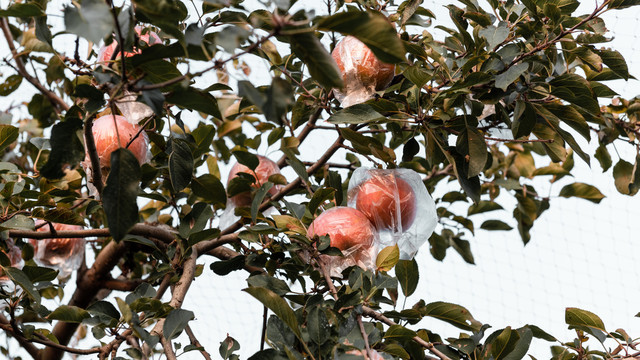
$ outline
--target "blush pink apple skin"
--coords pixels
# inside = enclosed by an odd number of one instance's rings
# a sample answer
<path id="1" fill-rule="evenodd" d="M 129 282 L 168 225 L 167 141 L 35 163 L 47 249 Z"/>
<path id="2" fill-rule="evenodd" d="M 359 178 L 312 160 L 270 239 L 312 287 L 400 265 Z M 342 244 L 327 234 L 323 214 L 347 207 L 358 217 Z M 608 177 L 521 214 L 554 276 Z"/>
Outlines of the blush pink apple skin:
<path id="1" fill-rule="evenodd" d="M 347 89 L 349 86 L 348 82 L 360 81 L 365 88 L 371 87 L 378 91 L 386 88 L 394 77 L 395 65 L 386 63 L 379 60 L 367 46 L 355 37 L 351 36 L 346 36 L 335 47 L 331 54 L 339 69 L 345 83 Z"/>
<path id="2" fill-rule="evenodd" d="M 110 45 L 101 47 L 98 54 L 98 62 L 102 63 L 106 63 L 114 59 L 120 58 L 120 54 L 116 54 L 116 58 L 113 58 L 113 54 L 117 47 L 118 43 L 115 39 Z M 141 35 L 142 31 L 141 27 L 137 26 L 135 30 L 141 42 L 143 42 L 149 45 L 160 44 L 163 42 L 156 33 L 151 31 L 147 31 L 146 33 Z M 133 52 L 125 52 L 125 57 L 131 57 L 142 52 L 140 49 L 134 48 Z"/>
<path id="3" fill-rule="evenodd" d="M 398 226 L 400 222 L 403 230 L 408 229 L 414 222 L 416 215 L 417 205 L 416 196 L 410 185 L 404 180 L 391 173 L 387 174 L 377 174 L 359 185 L 356 191 L 356 200 L 355 204 L 356 208 L 366 215 L 369 219 L 377 228 L 382 229 L 400 230 Z"/>
<path id="4" fill-rule="evenodd" d="M 30 239 L 30 243 L 34 248 L 35 260 L 45 266 L 57 266 L 68 260 L 72 257 L 84 252 L 85 240 L 82 238 L 51 238 L 47 239 Z M 84 227 L 77 225 L 72 225 L 57 223 L 53 223 L 54 230 L 59 231 L 65 231 L 80 230 Z M 51 230 L 48 224 L 47 224 L 37 229 L 38 232 L 46 232 Z M 42 221 L 37 221 L 36 224 L 42 224 Z"/>
<path id="5" fill-rule="evenodd" d="M 356 209 L 348 207 L 344 207 L 338 206 L 325 211 L 316 218 L 311 224 L 308 229 L 308 236 L 311 238 L 317 235 L 320 236 L 328 235 L 330 238 L 330 245 L 343 251 L 354 248 L 364 251 L 368 250 L 373 245 L 375 237 L 375 229 L 369 220 L 363 213 Z"/>
<path id="6" fill-rule="evenodd" d="M 92 130 L 96 147 L 100 160 L 101 167 L 106 168 L 110 168 L 110 163 L 111 153 L 121 147 L 126 147 L 130 140 L 134 138 L 139 132 L 141 128 L 136 124 L 129 123 L 123 116 L 109 114 L 101 117 L 95 120 L 93 124 Z M 141 165 L 146 161 L 149 144 L 149 138 L 143 130 L 138 137 L 131 143 L 128 148 L 138 160 Z M 85 162 L 90 163 L 87 153 Z"/>
<path id="7" fill-rule="evenodd" d="M 232 179 L 236 177 L 238 173 L 246 173 L 256 177 L 257 183 L 252 184 L 254 188 L 257 188 L 268 181 L 269 177 L 276 174 L 280 174 L 280 169 L 276 163 L 265 156 L 257 155 L 260 164 L 256 167 L 255 172 L 246 166 L 239 163 L 233 165 L 230 171 L 227 183 L 228 186 Z M 230 200 L 235 206 L 248 206 L 252 203 L 251 192 L 245 192 L 234 196 Z M 268 195 L 273 196 L 279 191 L 279 186 L 274 186 L 269 190 Z"/>

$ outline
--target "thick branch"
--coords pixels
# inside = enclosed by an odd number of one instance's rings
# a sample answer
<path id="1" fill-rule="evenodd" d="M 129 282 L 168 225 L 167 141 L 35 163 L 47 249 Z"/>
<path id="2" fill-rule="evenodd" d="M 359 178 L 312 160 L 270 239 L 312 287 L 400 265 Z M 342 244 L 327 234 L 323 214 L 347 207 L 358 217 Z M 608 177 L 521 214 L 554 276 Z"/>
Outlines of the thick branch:
<path id="1" fill-rule="evenodd" d="M 101 237 L 110 237 L 109 228 L 104 228 L 100 229 L 69 230 L 49 231 L 9 230 L 9 236 L 13 238 L 48 239 L 51 238 L 78 238 Z M 163 242 L 168 244 L 175 240 L 175 234 L 172 232 L 163 228 L 156 226 L 144 224 L 136 224 L 129 232 L 129 234 L 155 238 Z"/>
<path id="2" fill-rule="evenodd" d="M 196 262 L 198 256 L 196 251 L 192 249 L 192 254 L 184 263 L 183 268 L 183 272 L 178 282 L 173 289 L 172 299 L 170 300 L 169 305 L 175 309 L 181 308 L 190 286 L 195 276 Z M 172 347 L 170 339 L 166 339 L 163 334 L 162 331 L 165 319 L 160 319 L 156 324 L 150 333 L 152 335 L 159 335 L 164 348 L 167 359 L 176 359 L 175 354 Z M 149 349 L 145 346 L 146 350 L 142 352 L 148 353 Z"/>
<path id="3" fill-rule="evenodd" d="M 28 73 L 14 45 L 14 40 L 12 36 L 7 18 L 3 17 L 0 20 L 1 27 L 8 45 L 16 64 L 17 69 L 20 75 L 40 91 L 53 105 L 58 114 L 61 110 L 66 111 L 71 107 L 60 97 L 52 91 L 46 88 L 39 80 Z"/>
<path id="4" fill-rule="evenodd" d="M 102 289 L 102 285 L 105 280 L 109 279 L 111 270 L 113 269 L 127 249 L 127 243 L 123 241 L 118 243 L 112 241 L 105 246 L 96 257 L 94 264 L 77 280 L 77 287 L 68 305 L 86 308 L 94 298 L 98 291 Z M 54 326 L 52 334 L 56 337 L 60 344 L 68 344 L 68 343 L 79 325 L 75 323 L 59 322 Z M 63 354 L 63 349 L 45 348 L 42 354 L 42 359 L 60 359 Z"/>

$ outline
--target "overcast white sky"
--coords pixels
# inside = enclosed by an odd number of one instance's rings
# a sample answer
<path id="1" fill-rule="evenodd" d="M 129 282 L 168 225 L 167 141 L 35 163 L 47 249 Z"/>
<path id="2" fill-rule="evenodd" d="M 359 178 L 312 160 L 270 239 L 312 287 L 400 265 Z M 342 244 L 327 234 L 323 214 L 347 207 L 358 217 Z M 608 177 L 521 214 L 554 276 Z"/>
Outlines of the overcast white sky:
<path id="1" fill-rule="evenodd" d="M 564 309 L 568 306 L 579 307 L 599 314 L 609 329 L 624 328 L 632 336 L 640 336 L 640 319 L 632 317 L 640 311 L 639 268 L 636 263 L 638 252 L 636 225 L 640 216 L 640 197 L 630 198 L 618 194 L 614 187 L 610 171 L 604 174 L 595 160 L 590 168 L 576 158 L 576 179 L 597 186 L 607 196 L 598 206 L 583 200 L 553 198 L 550 209 L 534 225 L 531 241 L 525 248 L 516 232 L 489 232 L 478 230 L 474 238 L 470 238 L 477 266 L 467 265 L 451 249 L 443 263 L 433 260 L 426 247 L 417 256 L 421 276 L 418 290 L 406 303 L 411 304 L 419 300 L 453 302 L 467 307 L 478 320 L 491 324 L 494 330 L 510 325 L 516 327 L 526 324 L 535 324 L 563 340 L 573 339 L 564 322 Z M 195 312 L 197 317 L 192 326 L 200 341 L 217 358 L 217 347 L 227 333 L 240 341 L 243 358 L 258 350 L 262 309 L 258 302 L 240 290 L 246 286 L 246 273 L 238 272 L 226 277 L 219 277 L 210 272 L 207 261 L 204 274 L 195 282 L 184 307 Z M 632 9 L 608 14 L 605 18 L 609 28 L 616 37 L 611 46 L 621 51 L 627 60 L 632 74 L 639 75 L 640 58 L 638 21 L 640 10 Z M 305 142 L 301 150 L 307 160 L 312 160 L 323 152 L 329 133 L 325 132 Z M 255 58 L 249 63 L 255 68 L 248 78 L 257 85 L 271 81 L 266 65 Z M 459 330 L 436 320 L 426 319 L 420 325 L 447 336 L 457 334 Z M 12 102 L 23 99 L 34 90 L 25 82 L 18 91 L 7 98 L 0 98 L 0 111 Z M 626 98 L 640 94 L 639 82 L 617 83 L 612 87 Z M 435 12 L 438 18 L 434 23 L 449 22 L 443 1 L 428 0 L 423 3 Z M 505 210 L 492 214 L 513 225 L 512 209 L 514 203 L 507 197 L 502 198 Z M 532 354 L 538 358 L 549 358 L 548 343 L 534 340 Z M 436 196 L 457 187 L 456 182 L 438 188 Z M 621 144 L 616 150 L 629 160 L 633 154 Z M 296 7 L 318 6 L 320 1 L 299 1 Z M 62 2 L 55 1 L 50 4 L 49 13 L 61 8 Z M 582 9 L 587 13 L 594 5 L 594 1 L 584 1 Z M 199 80 L 201 85 L 213 83 L 216 79 L 209 77 Z M 8 53 L 5 41 L 0 41 L 0 54 Z M 552 194 L 557 193 L 563 184 L 556 184 L 550 190 Z M 268 156 L 274 149 L 261 148 L 261 154 Z M 473 217 L 477 227 L 483 222 L 480 215 Z M 544 181 L 536 181 L 537 187 L 549 189 Z M 8 0 L 0 0 L 1 8 L 6 8 Z M 195 352 L 183 358 L 200 358 Z M 3 74 L 12 72 L 5 67 L 0 67 Z M 71 295 L 72 289 L 70 284 L 64 291 Z M 221 170 L 225 175 L 229 168 L 221 165 Z M 61 37 L 57 46 L 69 40 Z M 51 24 L 62 19 L 50 17 Z M 27 115 L 26 110 L 13 120 Z M 617 154 L 610 148 L 615 163 Z M 443 35 L 431 28 L 436 37 Z M 343 154 L 338 154 L 335 159 L 344 159 Z"/>

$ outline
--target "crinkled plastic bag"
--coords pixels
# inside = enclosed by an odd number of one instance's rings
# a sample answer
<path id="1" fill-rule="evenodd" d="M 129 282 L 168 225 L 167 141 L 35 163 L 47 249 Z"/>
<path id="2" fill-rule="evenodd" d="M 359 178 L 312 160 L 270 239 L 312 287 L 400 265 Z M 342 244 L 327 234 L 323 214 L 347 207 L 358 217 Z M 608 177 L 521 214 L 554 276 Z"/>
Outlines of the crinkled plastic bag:
<path id="1" fill-rule="evenodd" d="M 435 229 L 438 220 L 435 204 L 425 187 L 419 174 L 412 170 L 399 168 L 386 170 L 376 169 L 358 168 L 351 177 L 348 190 L 348 205 L 363 212 L 375 226 L 379 234 L 378 239 L 380 249 L 397 244 L 400 251 L 400 259 L 409 260 L 413 258 L 421 246 L 428 240 Z"/>
<path id="2" fill-rule="evenodd" d="M 49 239 L 30 239 L 30 242 L 34 248 L 34 259 L 38 265 L 51 268 L 59 271 L 58 277 L 62 279 L 67 278 L 71 273 L 79 268 L 84 259 L 85 243 L 85 239 L 81 238 L 51 238 Z M 54 223 L 53 226 L 56 231 L 75 230 L 81 230 L 83 226 Z M 50 226 L 47 223 L 36 231 L 50 231 Z M 42 221 L 37 221 L 35 224 L 42 223 Z"/>
<path id="3" fill-rule="evenodd" d="M 377 231 L 366 216 L 356 209 L 338 206 L 325 211 L 316 218 L 309 227 L 308 232 L 309 237 L 328 235 L 331 241 L 330 245 L 341 250 L 343 256 L 320 255 L 320 259 L 331 277 L 342 277 L 341 272 L 349 267 L 356 265 L 364 269 L 375 269 L 375 263 L 378 252 L 377 243 Z"/>
<path id="4" fill-rule="evenodd" d="M 343 107 L 347 107 L 364 102 L 374 97 L 375 93 L 385 89 L 393 79 L 395 69 L 394 65 L 381 62 L 366 45 L 353 36 L 345 36 L 336 46 L 332 53 L 332 55 L 343 77 L 344 85 L 343 89 L 334 89 L 333 93 Z"/>
<path id="5" fill-rule="evenodd" d="M 114 102 L 126 120 L 132 124 L 139 124 L 142 120 L 151 116 L 154 114 L 153 110 L 147 105 L 143 103 L 136 101 L 137 97 L 136 95 L 128 91 L 124 91 L 124 96 Z"/>
<path id="6" fill-rule="evenodd" d="M 264 156 L 258 155 L 259 163 L 254 172 L 249 168 L 239 163 L 234 164 L 231 169 L 228 177 L 227 186 L 228 187 L 232 179 L 236 177 L 238 173 L 246 173 L 252 175 L 258 181 L 253 185 L 254 189 L 258 187 L 263 183 L 268 181 L 269 177 L 276 174 L 280 174 L 280 169 L 275 162 Z M 250 207 L 252 202 L 252 194 L 249 192 L 244 192 L 228 198 L 225 210 L 221 216 L 219 225 L 222 230 L 241 219 L 234 214 L 237 207 Z M 279 192 L 282 187 L 279 185 L 274 185 L 268 192 L 268 196 L 272 196 Z M 265 216 L 269 215 L 274 209 L 267 209 L 264 213 Z"/>

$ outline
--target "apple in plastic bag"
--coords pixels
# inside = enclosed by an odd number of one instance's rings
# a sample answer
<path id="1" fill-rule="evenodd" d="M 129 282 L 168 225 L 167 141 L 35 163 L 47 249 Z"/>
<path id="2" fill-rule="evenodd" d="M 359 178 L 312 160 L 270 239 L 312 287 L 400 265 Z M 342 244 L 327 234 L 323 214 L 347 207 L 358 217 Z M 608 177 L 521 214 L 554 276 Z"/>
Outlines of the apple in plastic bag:
<path id="1" fill-rule="evenodd" d="M 0 250 L 3 254 L 9 258 L 11 268 L 12 267 L 21 267 L 22 261 L 22 254 L 20 248 L 14 245 L 13 240 L 9 239 L 5 241 L 9 252 L 3 249 Z M 0 281 L 4 281 L 8 280 L 8 276 L 3 273 L 5 272 L 0 269 Z"/>
<path id="2" fill-rule="evenodd" d="M 276 163 L 265 156 L 257 155 L 259 162 L 259 164 L 254 171 L 248 167 L 239 163 L 233 165 L 230 171 L 227 183 L 227 187 L 233 178 L 237 177 L 238 173 L 246 173 L 252 175 L 257 181 L 251 186 L 256 189 L 268 181 L 270 176 L 277 174 L 280 174 L 280 169 Z M 251 192 L 247 191 L 236 195 L 229 199 L 234 206 L 247 206 L 251 205 L 252 199 Z M 274 186 L 268 191 L 268 195 L 273 196 L 279 191 L 279 186 Z"/>
<path id="3" fill-rule="evenodd" d="M 85 240 L 82 238 L 51 238 L 47 239 L 31 239 L 30 242 L 34 249 L 34 258 L 40 265 L 51 267 L 65 267 L 66 263 L 70 268 L 74 268 L 76 263 L 79 264 L 82 259 L 77 259 L 77 257 L 82 257 L 84 253 Z M 57 223 L 53 223 L 53 227 L 55 231 L 64 231 L 81 230 L 83 226 Z M 38 232 L 51 231 L 48 224 L 38 228 Z"/>
<path id="4" fill-rule="evenodd" d="M 122 116 L 109 114 L 101 117 L 94 121 L 92 130 L 97 152 L 100 159 L 100 164 L 102 168 L 110 168 L 111 153 L 121 147 L 126 147 L 131 151 L 138 160 L 141 165 L 147 160 L 147 154 L 149 146 L 149 140 L 147 134 L 143 131 L 139 125 L 130 123 Z M 91 164 L 87 153 L 85 160 L 85 164 Z M 129 142 L 132 142 L 128 147 Z"/>
<path id="5" fill-rule="evenodd" d="M 404 180 L 391 173 L 385 174 L 377 174 L 364 182 L 357 186 L 355 207 L 359 210 L 379 229 L 390 229 L 394 231 L 400 231 L 409 229 L 415 220 L 417 207 L 416 196 L 411 186 Z"/>
<path id="6" fill-rule="evenodd" d="M 373 245 L 375 236 L 375 229 L 367 217 L 360 211 L 352 208 L 338 206 L 325 211 L 316 218 L 311 224 L 308 229 L 308 236 L 311 238 L 317 235 L 320 236 L 328 235 L 330 239 L 330 245 L 343 251 L 353 249 L 365 251 L 369 249 Z"/>
<path id="7" fill-rule="evenodd" d="M 98 62 L 102 63 L 106 63 L 120 57 L 120 54 L 116 54 L 115 58 L 113 58 L 114 51 L 116 50 L 118 43 L 115 39 L 117 38 L 115 36 L 113 41 L 110 45 L 101 47 L 98 54 Z M 148 44 L 150 46 L 156 44 L 160 44 L 163 42 L 160 38 L 155 32 L 151 31 L 147 31 L 142 35 L 142 27 L 137 26 L 135 30 L 141 42 Z M 134 48 L 134 50 L 130 52 L 125 52 L 125 57 L 131 57 L 142 52 L 140 49 Z"/>

